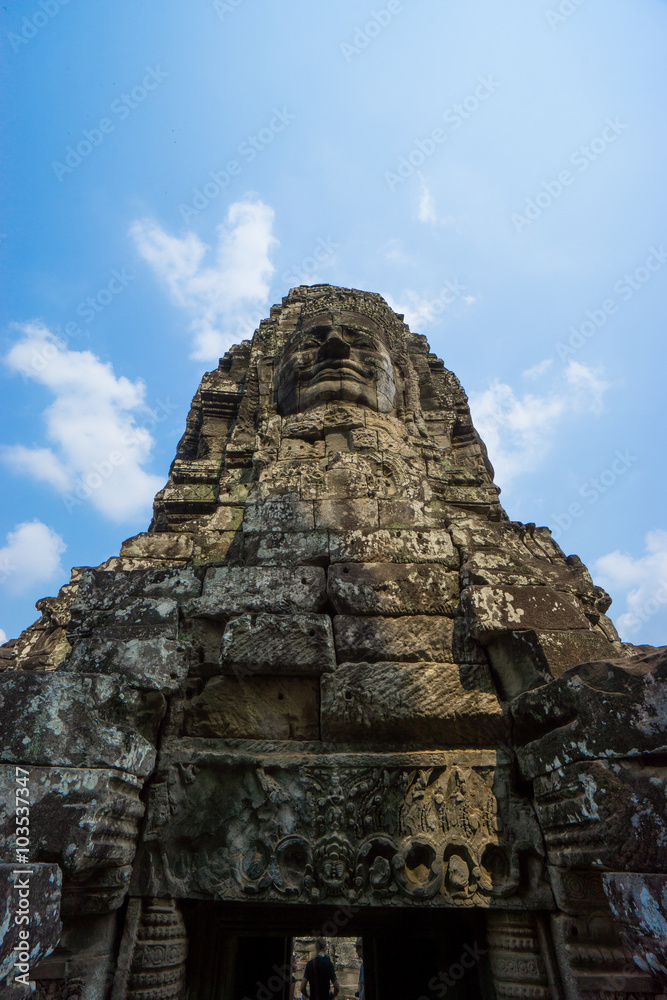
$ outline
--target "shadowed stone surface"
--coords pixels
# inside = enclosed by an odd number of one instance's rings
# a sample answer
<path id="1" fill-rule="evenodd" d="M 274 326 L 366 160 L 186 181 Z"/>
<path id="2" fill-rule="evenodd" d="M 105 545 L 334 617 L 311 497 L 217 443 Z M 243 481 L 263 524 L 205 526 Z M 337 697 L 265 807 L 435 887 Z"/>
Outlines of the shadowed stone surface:
<path id="1" fill-rule="evenodd" d="M 278 615 L 259 614 L 241 616 L 230 621 L 226 626 L 222 641 L 221 661 L 224 668 L 239 677 L 261 671 L 291 674 L 309 673 L 317 675 L 335 669 L 335 658 L 331 620 L 327 615 Z"/>
<path id="2" fill-rule="evenodd" d="M 361 660 L 371 662 L 376 660 L 453 662 L 453 619 L 441 616 L 415 616 L 396 618 L 344 615 L 336 615 L 333 620 L 336 651 L 340 662 Z"/>
<path id="3" fill-rule="evenodd" d="M 322 678 L 322 696 L 323 738 L 335 741 L 393 742 L 403 740 L 427 745 L 458 746 L 492 745 L 509 733 L 490 680 L 451 663 L 402 663 L 388 662 L 362 663 L 340 664 L 334 674 Z"/>

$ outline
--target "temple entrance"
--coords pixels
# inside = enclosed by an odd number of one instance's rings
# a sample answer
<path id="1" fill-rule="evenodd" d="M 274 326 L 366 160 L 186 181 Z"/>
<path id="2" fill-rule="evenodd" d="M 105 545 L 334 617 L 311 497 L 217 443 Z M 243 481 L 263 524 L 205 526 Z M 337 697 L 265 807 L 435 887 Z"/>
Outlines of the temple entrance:
<path id="1" fill-rule="evenodd" d="M 269 906 L 183 901 L 181 905 L 190 944 L 186 975 L 188 1000 L 291 1000 L 293 940 L 323 936 L 328 939 L 330 956 L 335 960 L 336 938 L 362 938 L 366 1000 L 439 1000 L 442 996 L 454 1000 L 491 1000 L 495 997 L 491 984 L 484 913 L 477 911 L 433 910 L 420 912 L 403 908 Z M 297 959 L 295 998 L 299 997 L 305 962 Z"/>

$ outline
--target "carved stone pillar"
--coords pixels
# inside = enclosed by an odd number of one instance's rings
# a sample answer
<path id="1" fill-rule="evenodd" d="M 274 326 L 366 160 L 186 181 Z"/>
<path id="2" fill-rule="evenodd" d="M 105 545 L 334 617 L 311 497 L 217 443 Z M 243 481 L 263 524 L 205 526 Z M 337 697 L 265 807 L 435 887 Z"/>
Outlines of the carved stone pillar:
<path id="1" fill-rule="evenodd" d="M 140 918 L 130 971 L 127 994 L 127 1000 L 178 1000 L 182 997 L 185 983 L 185 961 L 187 954 L 187 941 L 184 923 L 176 902 L 170 899 L 149 899 L 144 901 Z"/>
<path id="2" fill-rule="evenodd" d="M 660 988 L 650 974 L 641 970 L 632 960 L 632 954 L 621 939 L 618 924 L 614 919 L 602 887 L 602 874 L 597 871 L 552 869 L 550 873 L 557 904 L 561 912 L 552 917 L 553 936 L 557 947 L 567 1000 L 650 1000 L 660 993 Z"/>
<path id="3" fill-rule="evenodd" d="M 557 1000 L 550 988 L 546 966 L 540 952 L 540 946 L 535 918 L 530 912 L 507 912 L 490 912 L 487 917 L 488 953 L 497 1000 L 505 1000 L 511 998 L 532 998 L 536 1000 Z"/>

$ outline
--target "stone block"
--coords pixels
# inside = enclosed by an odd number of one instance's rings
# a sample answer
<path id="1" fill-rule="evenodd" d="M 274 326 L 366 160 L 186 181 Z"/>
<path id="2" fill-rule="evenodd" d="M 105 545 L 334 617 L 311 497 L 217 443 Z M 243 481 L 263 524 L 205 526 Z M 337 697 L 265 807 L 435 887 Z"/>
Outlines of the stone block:
<path id="1" fill-rule="evenodd" d="M 318 675 L 335 668 L 335 655 L 330 616 L 317 614 L 291 615 L 258 614 L 240 616 L 229 621 L 223 635 L 221 650 L 221 663 L 224 670 L 240 678 L 256 673 L 306 674 Z"/>
<path id="2" fill-rule="evenodd" d="M 62 927 L 60 917 L 62 874 L 57 864 L 43 863 L 23 867 L 15 864 L 0 864 L 0 926 L 3 932 L 0 942 L 0 982 L 15 985 L 19 996 L 18 988 L 34 979 L 33 971 L 37 964 L 54 950 L 59 941 Z M 28 985 L 25 991 L 26 996 L 33 995 Z"/>
<path id="3" fill-rule="evenodd" d="M 365 428 L 352 429 L 349 434 L 349 441 L 352 448 L 356 451 L 363 451 L 374 450 L 378 448 L 378 431 Z"/>
<path id="4" fill-rule="evenodd" d="M 159 636 L 149 639 L 128 637 L 106 638 L 95 635 L 76 641 L 71 655 L 63 669 L 68 672 L 95 673 L 118 676 L 129 686 L 140 689 L 169 692 L 177 689 L 188 672 L 189 662 L 185 648 L 174 640 Z"/>
<path id="5" fill-rule="evenodd" d="M 309 501 L 302 501 L 289 494 L 282 494 L 255 502 L 249 501 L 245 508 L 243 523 L 244 532 L 254 532 L 276 530 L 303 531 L 311 530 L 314 526 L 313 513 L 313 504 Z"/>
<path id="6" fill-rule="evenodd" d="M 116 605 L 97 607 L 93 604 L 86 605 L 78 604 L 73 608 L 71 619 L 67 627 L 68 636 L 92 634 L 100 638 L 124 639 L 130 637 L 145 639 L 159 636 L 170 639 L 177 638 L 179 618 L 177 601 L 164 597 L 152 598 L 119 594 Z"/>
<path id="7" fill-rule="evenodd" d="M 548 772 L 567 763 L 601 757 L 634 757 L 667 752 L 667 647 L 653 653 L 641 654 L 626 659 L 585 663 L 573 668 L 547 685 L 521 695 L 511 704 L 517 752 L 522 771 L 528 777 Z"/>
<path id="8" fill-rule="evenodd" d="M 462 591 L 461 600 L 473 637 L 483 642 L 489 642 L 497 633 L 529 629 L 550 630 L 589 629 L 590 624 L 573 597 L 549 587 L 512 587 L 494 588 L 487 586 L 469 586 Z"/>
<path id="9" fill-rule="evenodd" d="M 347 466 L 339 465 L 328 469 L 325 474 L 323 483 L 317 499 L 324 501 L 346 501 L 367 498 L 374 493 L 373 484 L 369 484 L 370 478 L 366 469 L 355 466 Z"/>
<path id="10" fill-rule="evenodd" d="M 186 561 L 191 557 L 193 550 L 193 540 L 191 534 L 183 532 L 143 532 L 126 540 L 121 544 L 120 557 L 133 557 L 156 560 Z"/>
<path id="11" fill-rule="evenodd" d="M 220 506 L 228 506 L 237 507 L 244 504 L 250 490 L 252 471 L 240 468 L 229 468 L 221 472 L 219 483 L 218 505 L 212 517 L 216 518 L 220 510 Z"/>
<path id="12" fill-rule="evenodd" d="M 30 843 L 27 849 L 30 862 L 46 857 L 60 865 L 66 878 L 75 878 L 93 887 L 108 868 L 126 869 L 124 884 L 109 891 L 119 906 L 126 891 L 130 865 L 134 857 L 139 822 L 145 809 L 138 796 L 144 780 L 112 768 L 30 767 L 28 779 L 30 810 Z M 14 807 L 16 784 L 15 765 L 0 767 L 0 858 L 13 855 L 16 827 Z"/>
<path id="13" fill-rule="evenodd" d="M 206 519 L 205 523 L 207 531 L 237 531 L 242 527 L 244 510 L 244 507 L 239 505 L 221 505 L 216 508 L 214 513 Z"/>
<path id="14" fill-rule="evenodd" d="M 334 673 L 322 676 L 322 739 L 342 742 L 347 741 L 417 743 L 421 745 L 462 746 L 488 746 L 508 735 L 508 726 L 500 705 L 487 677 L 479 675 L 486 689 L 463 685 L 459 666 L 451 663 L 408 664 L 404 663 L 341 663 Z"/>
<path id="15" fill-rule="evenodd" d="M 369 412 L 365 406 L 349 405 L 339 401 L 330 401 L 324 410 L 323 417 L 323 429 L 325 434 L 336 432 L 345 434 L 354 429 L 365 427 L 367 413 Z"/>
<path id="16" fill-rule="evenodd" d="M 279 452 L 279 459 L 288 461 L 301 460 L 316 460 L 325 457 L 325 444 L 323 440 L 315 441 L 310 443 L 303 439 L 293 438 L 287 438 L 282 441 Z"/>
<path id="17" fill-rule="evenodd" d="M 413 662 L 417 661 L 452 662 L 453 620 L 447 617 L 414 615 L 406 618 L 336 615 L 333 619 L 333 629 L 338 662 L 378 661 Z"/>
<path id="18" fill-rule="evenodd" d="M 164 615 L 173 614 L 174 602 L 193 598 L 201 593 L 201 581 L 191 567 L 157 567 L 149 570 L 126 572 L 111 572 L 88 570 L 82 573 L 72 607 L 72 622 L 87 618 L 92 611 L 111 611 L 115 613 L 119 609 L 128 609 L 129 615 L 136 602 L 146 601 L 147 612 L 152 607 L 158 611 L 164 606 Z"/>
<path id="19" fill-rule="evenodd" d="M 228 562 L 240 560 L 242 553 L 242 537 L 239 531 L 207 531 L 206 533 L 196 534 L 194 543 L 193 561 L 195 565 L 206 565 L 214 563 Z"/>
<path id="20" fill-rule="evenodd" d="M 249 566 L 263 565 L 268 566 L 327 565 L 329 560 L 329 533 L 325 530 L 315 530 L 308 532 L 290 532 L 277 530 L 268 532 L 248 532 L 244 539 L 245 563 Z"/>
<path id="21" fill-rule="evenodd" d="M 190 701 L 185 712 L 183 724 L 183 736 L 225 739 L 319 740 L 319 684 L 316 678 L 290 676 L 286 677 L 253 676 L 245 680 L 224 676 L 212 678 L 199 696 Z"/>
<path id="22" fill-rule="evenodd" d="M 338 530 L 356 530 L 366 527 L 378 527 L 378 500 L 367 498 L 336 500 L 325 500 L 315 501 L 315 525 L 319 528 L 328 528 Z"/>
<path id="23" fill-rule="evenodd" d="M 616 655 L 616 650 L 606 637 L 599 632 L 576 629 L 570 632 L 547 632 L 530 628 L 527 632 L 512 632 L 504 639 L 508 656 L 516 663 L 526 660 L 535 665 L 544 678 L 560 677 L 565 671 L 579 664 Z"/>
<path id="24" fill-rule="evenodd" d="M 206 572 L 203 597 L 186 606 L 187 613 L 192 616 L 225 617 L 249 612 L 300 613 L 320 611 L 326 602 L 326 580 L 324 570 L 318 567 L 305 566 L 296 568 L 262 566 L 258 567 L 221 567 L 209 568 Z"/>
<path id="25" fill-rule="evenodd" d="M 153 747 L 128 725 L 128 714 L 118 682 L 110 677 L 35 671 L 17 671 L 0 675 L 0 712 L 3 733 L 0 750 L 0 760 L 4 763 L 84 767 L 112 767 L 145 777 L 152 771 L 155 759 Z"/>
<path id="26" fill-rule="evenodd" d="M 347 563 L 331 565 L 328 572 L 329 597 L 336 611 L 341 614 L 384 616 L 433 614 L 431 615 L 454 615 L 459 601 L 458 574 L 448 572 L 443 566 L 432 564 Z"/>
<path id="27" fill-rule="evenodd" d="M 409 529 L 438 528 L 446 528 L 449 520 L 444 507 L 436 503 L 430 503 L 418 500 L 390 499 L 378 500 L 379 528 Z"/>
<path id="28" fill-rule="evenodd" d="M 358 529 L 344 532 L 329 532 L 329 549 L 331 562 L 408 562 L 413 563 L 422 562 L 439 563 L 449 569 L 458 569 L 459 558 L 447 529 L 427 529 L 420 531 L 404 529 L 382 529 L 375 531 Z"/>
<path id="29" fill-rule="evenodd" d="M 308 441 L 315 441 L 323 435 L 324 411 L 320 409 L 304 413 L 297 413 L 284 418 L 282 426 L 282 438 L 298 438 Z"/>

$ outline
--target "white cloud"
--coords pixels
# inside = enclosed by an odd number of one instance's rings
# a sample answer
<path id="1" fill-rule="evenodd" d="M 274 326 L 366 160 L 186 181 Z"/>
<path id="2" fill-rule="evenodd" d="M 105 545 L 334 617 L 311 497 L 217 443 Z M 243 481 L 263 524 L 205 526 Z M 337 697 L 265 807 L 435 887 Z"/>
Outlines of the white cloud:
<path id="1" fill-rule="evenodd" d="M 394 237 L 387 241 L 382 250 L 384 258 L 392 263 L 404 265 L 409 265 L 413 266 L 415 262 L 404 250 L 400 238 Z"/>
<path id="2" fill-rule="evenodd" d="M 527 393 L 519 398 L 508 384 L 495 382 L 486 391 L 471 395 L 470 403 L 474 424 L 486 445 L 500 485 L 506 490 L 518 474 L 538 468 L 547 455 L 560 423 L 573 413 L 589 412 L 598 415 L 603 409 L 603 395 L 610 384 L 603 381 L 599 369 L 592 369 L 572 360 L 548 393 L 541 395 Z M 534 369 L 530 369 L 524 374 L 530 377 Z"/>
<path id="3" fill-rule="evenodd" d="M 173 302 L 188 311 L 191 318 L 190 329 L 193 336 L 193 359 L 205 361 L 217 360 L 231 344 L 252 333 L 265 313 L 270 289 L 269 281 L 275 269 L 270 259 L 271 250 L 279 243 L 272 233 L 275 212 L 263 202 L 246 200 L 231 204 L 224 224 L 218 228 L 218 243 L 207 265 L 205 259 L 210 248 L 191 232 L 180 238 L 168 234 L 151 219 L 136 220 L 129 229 L 140 253 L 167 289 Z"/>
<path id="4" fill-rule="evenodd" d="M 412 332 L 419 333 L 425 327 L 434 322 L 457 301 L 463 302 L 467 305 L 471 305 L 477 300 L 474 296 L 462 294 L 467 288 L 456 279 L 445 281 L 437 294 L 432 299 L 422 295 L 411 289 L 404 289 L 400 302 L 384 292 L 383 296 L 391 308 L 396 312 L 404 314 L 405 320 Z"/>
<path id="5" fill-rule="evenodd" d="M 611 383 L 605 382 L 601 376 L 602 368 L 592 369 L 581 363 L 570 360 L 565 371 L 566 380 L 576 393 L 587 398 L 590 411 L 599 415 L 604 409 L 603 396 L 607 389 L 611 387 Z"/>
<path id="6" fill-rule="evenodd" d="M 19 523 L 15 529 L 6 535 L 7 544 L 0 549 L 0 582 L 7 590 L 16 594 L 21 594 L 38 584 L 46 583 L 65 573 L 59 557 L 67 548 L 61 536 L 40 521 Z"/>
<path id="7" fill-rule="evenodd" d="M 432 193 L 420 174 L 419 175 L 421 186 L 417 217 L 420 222 L 434 224 L 438 221 L 435 209 L 435 202 Z"/>
<path id="8" fill-rule="evenodd" d="M 46 328 L 38 324 L 27 324 L 18 328 L 22 335 L 6 356 L 5 361 L 13 372 L 20 372 L 47 387 L 56 398 L 44 411 L 47 436 L 53 447 L 6 446 L 1 450 L 4 461 L 15 471 L 49 483 L 61 493 L 69 510 L 76 510 L 87 500 L 104 515 L 116 522 L 131 520 L 147 511 L 154 495 L 163 484 L 162 479 L 145 471 L 142 466 L 149 460 L 153 441 L 148 426 L 154 425 L 155 419 L 145 404 L 145 384 L 140 380 L 133 382 L 123 376 L 117 377 L 111 364 L 103 362 L 90 351 L 72 351 Z"/>
<path id="9" fill-rule="evenodd" d="M 2 645 L 7 642 L 7 636 L 4 630 L 0 628 L 0 645 Z"/>
<path id="10" fill-rule="evenodd" d="M 596 581 L 625 601 L 625 611 L 616 618 L 617 627 L 622 638 L 630 640 L 652 619 L 659 614 L 667 627 L 667 530 L 657 529 L 647 533 L 645 541 L 645 554 L 637 558 L 617 550 L 601 557 L 595 563 Z"/>
<path id="11" fill-rule="evenodd" d="M 553 365 L 553 358 L 547 358 L 530 368 L 522 372 L 523 377 L 531 379 L 536 379 L 542 375 Z"/>
<path id="12" fill-rule="evenodd" d="M 15 472 L 24 473 L 39 481 L 47 482 L 63 493 L 70 488 L 70 477 L 66 469 L 50 448 L 29 448 L 22 445 L 4 446 L 0 452 L 5 460 Z"/>

